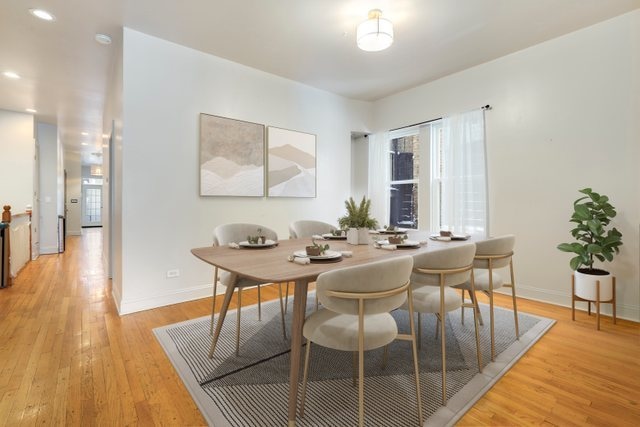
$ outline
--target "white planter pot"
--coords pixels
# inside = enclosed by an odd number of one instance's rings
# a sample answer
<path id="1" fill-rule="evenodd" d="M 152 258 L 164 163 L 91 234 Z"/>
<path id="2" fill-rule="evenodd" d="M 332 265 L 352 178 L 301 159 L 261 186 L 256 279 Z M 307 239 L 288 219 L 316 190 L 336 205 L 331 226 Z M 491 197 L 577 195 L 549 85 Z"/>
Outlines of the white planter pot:
<path id="1" fill-rule="evenodd" d="M 349 228 L 347 231 L 347 243 L 354 245 L 363 244 L 369 244 L 369 230 L 365 228 Z"/>
<path id="2" fill-rule="evenodd" d="M 596 282 L 600 281 L 600 301 L 610 301 L 613 297 L 613 276 L 609 273 L 606 275 L 596 275 L 586 274 L 579 271 L 574 271 L 575 283 L 575 295 L 581 298 L 593 301 L 597 301 L 597 293 Z"/>

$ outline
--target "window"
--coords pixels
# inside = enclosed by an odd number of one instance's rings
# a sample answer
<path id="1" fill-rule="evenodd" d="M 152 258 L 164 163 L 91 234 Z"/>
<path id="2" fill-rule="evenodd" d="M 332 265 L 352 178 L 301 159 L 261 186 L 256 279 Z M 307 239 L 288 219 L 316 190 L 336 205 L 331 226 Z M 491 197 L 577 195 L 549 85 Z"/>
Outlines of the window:
<path id="1" fill-rule="evenodd" d="M 419 142 L 418 128 L 406 129 L 403 136 L 391 135 L 390 148 L 390 213 L 389 224 L 407 228 L 418 228 L 418 201 L 419 155 Z"/>

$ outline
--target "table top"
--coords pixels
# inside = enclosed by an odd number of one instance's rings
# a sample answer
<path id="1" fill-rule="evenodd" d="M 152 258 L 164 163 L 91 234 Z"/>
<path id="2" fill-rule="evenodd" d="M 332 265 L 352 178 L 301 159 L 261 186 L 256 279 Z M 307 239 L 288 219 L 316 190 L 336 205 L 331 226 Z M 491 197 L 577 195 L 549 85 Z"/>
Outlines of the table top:
<path id="1" fill-rule="evenodd" d="M 311 239 L 298 239 L 280 240 L 277 247 L 260 249 L 248 248 L 233 249 L 228 246 L 212 246 L 192 249 L 191 252 L 198 258 L 214 266 L 260 282 L 272 282 L 276 283 L 300 280 L 314 281 L 320 273 L 337 269 L 364 264 L 394 257 L 413 255 L 427 251 L 435 251 L 471 242 L 469 241 L 458 241 L 442 242 L 429 240 L 427 244 L 418 248 L 404 249 L 399 249 L 392 251 L 375 248 L 372 244 L 366 245 L 351 245 L 343 241 L 326 241 L 330 246 L 330 250 L 339 251 L 349 251 L 353 252 L 353 257 L 344 257 L 338 262 L 322 262 L 303 265 L 287 261 L 288 257 L 298 250 L 304 250 L 306 246 L 311 244 Z M 423 236 L 411 236 L 414 240 L 419 237 L 427 238 Z"/>

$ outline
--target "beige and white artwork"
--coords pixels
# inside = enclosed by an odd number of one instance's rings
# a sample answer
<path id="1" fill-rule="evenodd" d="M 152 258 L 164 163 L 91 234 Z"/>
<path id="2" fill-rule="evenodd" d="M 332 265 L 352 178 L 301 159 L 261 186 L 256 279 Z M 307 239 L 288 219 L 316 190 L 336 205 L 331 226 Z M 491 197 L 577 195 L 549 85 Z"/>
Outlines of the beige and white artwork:
<path id="1" fill-rule="evenodd" d="M 205 114 L 200 114 L 200 196 L 247 196 L 260 197 L 264 196 L 264 125 Z"/>
<path id="2" fill-rule="evenodd" d="M 268 197 L 316 197 L 316 135 L 273 127 L 267 127 L 268 141 Z"/>

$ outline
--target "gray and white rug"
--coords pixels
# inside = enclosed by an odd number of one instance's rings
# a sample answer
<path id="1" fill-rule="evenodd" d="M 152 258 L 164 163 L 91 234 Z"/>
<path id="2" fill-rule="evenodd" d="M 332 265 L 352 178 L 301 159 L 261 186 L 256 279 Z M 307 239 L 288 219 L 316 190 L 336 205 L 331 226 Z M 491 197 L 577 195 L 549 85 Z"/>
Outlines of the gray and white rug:
<path id="1" fill-rule="evenodd" d="M 278 301 L 262 304 L 262 321 L 257 321 L 257 306 L 244 307 L 242 311 L 240 357 L 235 356 L 235 311 L 227 313 L 214 359 L 207 358 L 209 343 L 209 316 L 154 329 L 156 336 L 209 424 L 215 426 L 282 426 L 287 424 L 289 357 L 289 341 L 283 340 Z M 422 345 L 419 352 L 424 417 L 429 425 L 450 425 L 457 421 L 556 321 L 524 313 L 519 313 L 520 339 L 515 341 L 513 311 L 496 308 L 496 362 L 490 363 L 489 311 L 487 306 L 481 306 L 485 326 L 479 326 L 484 367 L 478 374 L 471 309 L 466 311 L 464 326 L 460 318 L 460 310 L 448 313 L 446 324 L 447 391 L 449 399 L 446 407 L 441 406 L 441 372 L 440 339 L 435 337 L 436 321 L 434 315 L 422 315 Z M 365 423 L 372 426 L 404 426 L 417 424 L 414 378 L 410 342 L 396 341 L 390 346 L 388 364 L 382 369 L 382 349 L 365 352 Z M 357 425 L 357 388 L 352 386 L 352 354 L 313 345 L 312 349 L 305 415 L 296 421 L 299 426 L 340 426 Z M 398 309 L 394 314 L 401 332 L 408 331 L 408 314 Z M 312 293 L 307 304 L 309 313 L 315 305 Z M 291 325 L 290 310 L 285 324 Z"/>

